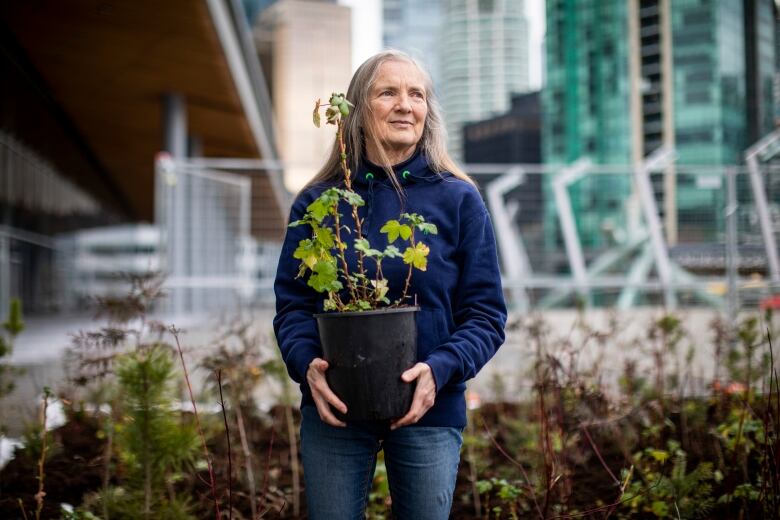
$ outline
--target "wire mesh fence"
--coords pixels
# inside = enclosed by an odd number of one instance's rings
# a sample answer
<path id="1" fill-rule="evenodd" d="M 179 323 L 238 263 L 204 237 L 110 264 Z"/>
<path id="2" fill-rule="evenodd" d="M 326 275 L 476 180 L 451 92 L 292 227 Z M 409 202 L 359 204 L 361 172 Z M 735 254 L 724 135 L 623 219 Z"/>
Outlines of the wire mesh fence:
<path id="1" fill-rule="evenodd" d="M 584 305 L 622 309 L 646 306 L 706 306 L 729 312 L 758 305 L 780 291 L 780 274 L 772 268 L 771 251 L 776 257 L 780 230 L 780 166 L 760 165 L 757 174 L 745 166 L 686 166 L 663 160 L 648 168 L 583 163 L 566 166 L 497 164 L 467 165 L 467 171 L 477 180 L 493 220 L 508 303 L 517 311 Z M 137 272 L 143 268 L 160 269 L 166 274 L 168 296 L 163 309 L 177 313 L 273 304 L 272 286 L 284 226 L 263 216 L 270 201 L 256 197 L 258 181 L 268 182 L 267 174 L 238 174 L 194 162 L 158 162 L 155 193 L 156 223 L 141 229 L 108 231 L 73 240 L 51 240 L 9 229 L 0 235 L 0 308 L 15 294 L 65 310 L 93 293 L 109 291 L 121 272 Z M 666 189 L 671 175 L 675 188 L 671 200 Z M 759 191 L 765 200 L 764 211 L 755 200 Z M 270 230 L 258 236 L 264 225 Z"/>
<path id="2" fill-rule="evenodd" d="M 155 198 L 156 223 L 160 232 L 160 266 L 167 276 L 166 285 L 168 296 L 165 302 L 166 309 L 176 314 L 198 310 L 216 309 L 245 304 L 248 296 L 245 289 L 251 285 L 250 272 L 244 258 L 253 251 L 250 233 L 250 212 L 251 180 L 243 176 L 201 168 L 197 169 L 182 167 L 166 156 L 157 160 Z"/>
<path id="3" fill-rule="evenodd" d="M 769 259 L 773 249 L 777 255 L 777 237 L 780 230 L 780 169 L 769 165 L 761 166 L 756 179 L 745 166 L 685 166 L 662 160 L 649 168 L 581 163 L 573 166 L 511 165 L 471 165 L 466 168 L 478 181 L 490 209 L 496 233 L 505 282 L 512 304 L 521 310 L 583 304 L 624 308 L 642 305 L 708 305 L 725 310 L 756 304 L 780 289 L 780 280 Z M 764 215 L 756 203 L 757 189 L 768 202 Z M 670 177 L 676 190 L 670 195 L 663 189 Z"/>

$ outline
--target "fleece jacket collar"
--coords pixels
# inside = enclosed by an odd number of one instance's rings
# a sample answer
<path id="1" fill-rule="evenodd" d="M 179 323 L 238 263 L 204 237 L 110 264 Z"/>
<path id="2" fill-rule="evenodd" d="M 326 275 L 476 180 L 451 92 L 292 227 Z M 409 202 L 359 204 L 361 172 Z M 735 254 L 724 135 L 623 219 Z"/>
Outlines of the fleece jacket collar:
<path id="1" fill-rule="evenodd" d="M 452 174 L 446 173 L 436 173 L 431 170 L 424 154 L 418 150 L 406 160 L 393 166 L 392 169 L 398 180 L 402 186 L 415 183 L 428 182 L 436 182 Z M 390 181 L 384 168 L 369 161 L 363 158 L 356 172 L 353 176 L 353 183 L 360 185 L 367 186 L 379 183 L 389 183 Z"/>

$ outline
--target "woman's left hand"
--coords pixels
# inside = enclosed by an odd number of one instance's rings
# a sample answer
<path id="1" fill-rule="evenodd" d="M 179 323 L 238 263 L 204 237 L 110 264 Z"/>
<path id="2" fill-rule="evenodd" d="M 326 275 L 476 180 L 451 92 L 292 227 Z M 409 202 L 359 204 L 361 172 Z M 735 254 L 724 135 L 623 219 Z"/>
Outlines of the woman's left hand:
<path id="1" fill-rule="evenodd" d="M 433 406 L 436 394 L 436 385 L 432 373 L 431 367 L 425 363 L 419 362 L 411 368 L 405 371 L 401 376 L 403 381 L 410 383 L 416 379 L 417 383 L 410 409 L 406 415 L 391 424 L 391 429 L 397 429 L 397 428 L 418 422 L 431 407 Z"/>

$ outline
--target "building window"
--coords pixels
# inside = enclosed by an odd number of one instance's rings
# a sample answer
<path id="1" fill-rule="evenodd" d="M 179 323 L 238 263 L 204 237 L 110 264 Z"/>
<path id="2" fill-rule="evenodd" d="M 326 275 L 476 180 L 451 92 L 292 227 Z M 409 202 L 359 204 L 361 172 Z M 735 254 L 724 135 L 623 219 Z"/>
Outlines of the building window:
<path id="1" fill-rule="evenodd" d="M 488 14 L 493 13 L 494 9 L 494 0 L 478 0 L 478 9 L 480 14 Z"/>

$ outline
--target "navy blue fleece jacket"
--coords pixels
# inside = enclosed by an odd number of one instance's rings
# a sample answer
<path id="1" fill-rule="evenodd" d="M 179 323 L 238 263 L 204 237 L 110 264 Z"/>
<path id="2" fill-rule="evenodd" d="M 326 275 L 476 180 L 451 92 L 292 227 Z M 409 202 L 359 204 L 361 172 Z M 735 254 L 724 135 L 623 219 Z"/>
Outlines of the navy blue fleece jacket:
<path id="1" fill-rule="evenodd" d="M 438 227 L 438 235 L 418 235 L 430 248 L 426 273 L 415 269 L 409 294 L 415 295 L 421 310 L 417 313 L 418 341 L 418 360 L 431 366 L 437 389 L 435 404 L 416 425 L 464 427 L 466 423 L 464 391 L 466 381 L 474 376 L 495 353 L 503 342 L 506 313 L 497 258 L 495 240 L 489 215 L 479 193 L 472 185 L 448 173 L 436 174 L 429 167 L 423 154 L 418 153 L 393 168 L 405 191 L 405 199 L 401 199 L 380 167 L 365 161 L 354 174 L 353 189 L 364 198 L 366 205 L 360 209 L 364 234 L 373 248 L 384 249 L 387 237 L 379 231 L 386 221 L 399 218 L 402 212 L 417 213 Z M 303 278 L 296 279 L 299 263 L 292 255 L 300 240 L 310 237 L 311 230 L 307 225 L 287 229 L 275 280 L 276 314 L 273 324 L 279 346 L 290 376 L 301 385 L 303 397 L 302 405 L 314 405 L 305 376 L 310 361 L 322 355 L 314 313 L 321 312 L 324 296 L 308 286 Z M 392 301 L 401 295 L 408 268 L 398 259 L 387 259 L 382 266 L 391 288 L 389 296 Z M 313 186 L 299 194 L 291 208 L 290 221 L 301 219 L 308 206 L 328 185 Z M 340 209 L 343 224 L 353 228 L 350 207 L 345 204 Z M 356 257 L 350 247 L 347 261 L 352 269 L 356 264 Z"/>

